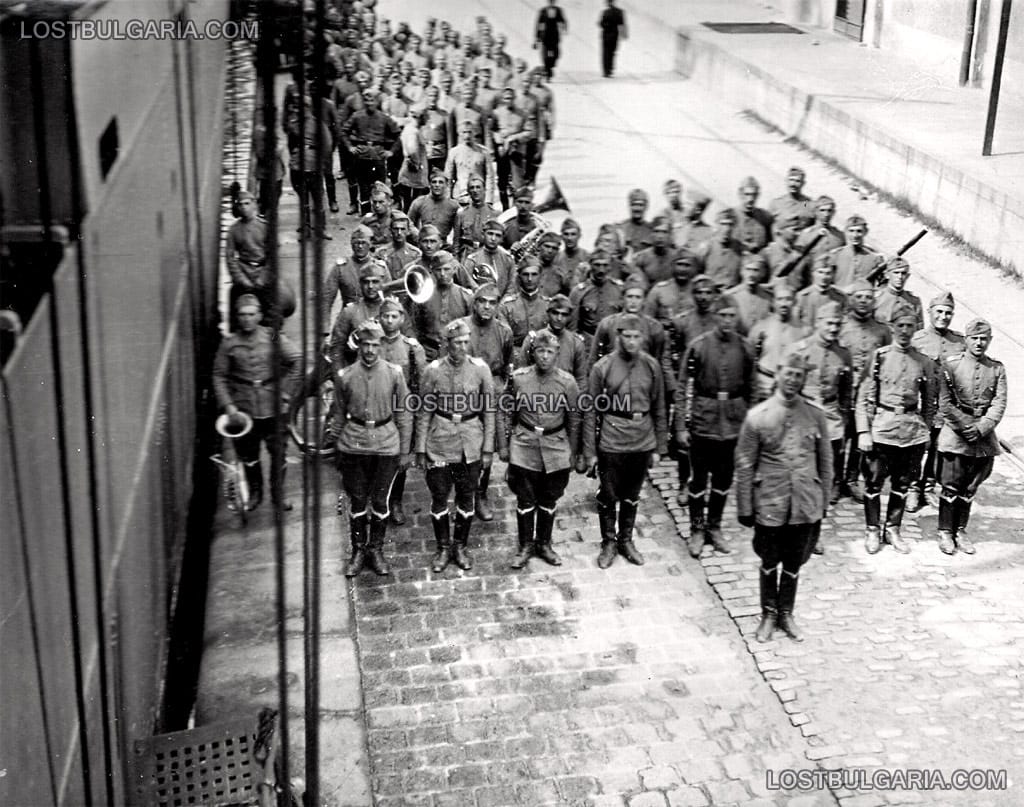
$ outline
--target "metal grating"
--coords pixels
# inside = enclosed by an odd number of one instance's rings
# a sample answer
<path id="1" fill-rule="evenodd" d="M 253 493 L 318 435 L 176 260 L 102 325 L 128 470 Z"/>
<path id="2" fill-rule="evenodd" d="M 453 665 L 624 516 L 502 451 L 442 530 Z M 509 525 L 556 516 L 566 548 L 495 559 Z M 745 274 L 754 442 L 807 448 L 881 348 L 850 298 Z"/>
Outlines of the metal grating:
<path id="1" fill-rule="evenodd" d="M 805 32 L 793 26 L 784 23 L 774 22 L 746 23 L 742 22 L 703 22 L 702 25 L 718 33 L 729 34 L 804 34 Z"/>
<path id="2" fill-rule="evenodd" d="M 136 741 L 135 750 L 138 774 L 136 789 L 137 803 L 153 807 L 188 807 L 193 804 L 208 807 L 226 807 L 230 805 L 258 805 L 258 786 L 264 779 L 263 768 L 253 755 L 256 733 L 256 719 L 240 719 L 152 737 Z"/>

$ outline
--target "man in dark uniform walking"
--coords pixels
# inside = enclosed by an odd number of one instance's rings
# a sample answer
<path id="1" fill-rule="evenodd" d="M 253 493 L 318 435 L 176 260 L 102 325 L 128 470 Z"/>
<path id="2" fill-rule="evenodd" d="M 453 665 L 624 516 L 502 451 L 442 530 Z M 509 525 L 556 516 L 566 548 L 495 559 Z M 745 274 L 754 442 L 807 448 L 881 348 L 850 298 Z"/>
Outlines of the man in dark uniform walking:
<path id="1" fill-rule="evenodd" d="M 541 48 L 545 74 L 548 79 L 552 79 L 554 70 L 560 56 L 560 38 L 567 33 L 567 23 L 562 9 L 556 4 L 557 0 L 549 0 L 549 4 L 540 10 L 537 20 L 534 48 Z"/>
<path id="2" fill-rule="evenodd" d="M 602 68 L 604 77 L 611 77 L 614 72 L 616 52 L 620 38 L 626 41 L 628 34 L 624 12 L 616 6 L 614 0 L 607 0 L 607 7 L 602 13 L 598 23 L 601 30 L 602 50 Z"/>
<path id="3" fill-rule="evenodd" d="M 644 559 L 633 543 L 633 529 L 646 470 L 654 465 L 658 456 L 667 456 L 667 409 L 662 372 L 656 360 L 640 349 L 644 334 L 639 316 L 631 315 L 620 318 L 616 351 L 598 361 L 590 372 L 589 393 L 591 402 L 601 399 L 626 408 L 610 408 L 599 413 L 594 406 L 588 406 L 584 414 L 584 463 L 591 473 L 596 470 L 599 476 L 598 511 L 601 536 L 601 548 L 597 563 L 600 569 L 608 569 L 618 553 L 635 565 L 643 565 Z"/>
<path id="4" fill-rule="evenodd" d="M 380 577 L 391 573 L 383 552 L 383 546 L 389 513 L 389 496 L 396 473 L 411 464 L 412 417 L 408 405 L 408 388 L 401 368 L 381 359 L 383 330 L 376 321 L 365 321 L 357 329 L 359 361 L 338 371 L 334 381 L 339 433 L 337 437 L 339 473 L 350 501 L 350 528 L 352 551 L 346 577 L 357 577 L 365 563 Z"/>
<path id="5" fill-rule="evenodd" d="M 800 393 L 808 371 L 804 356 L 793 352 L 776 369 L 777 386 L 772 397 L 751 409 L 741 429 L 735 452 L 738 521 L 742 526 L 754 528 L 753 548 L 761 560 L 760 579 L 761 621 L 755 635 L 758 642 L 768 642 L 777 624 L 794 642 L 803 639 L 793 618 L 799 571 L 808 559 L 827 507 L 827 499 L 833 475 L 832 454 L 825 415 L 820 409 L 802 399 Z"/>
<path id="6" fill-rule="evenodd" d="M 561 565 L 561 560 L 552 547 L 552 536 L 556 506 L 564 491 L 575 463 L 579 440 L 580 416 L 577 406 L 578 388 L 574 377 L 555 366 L 559 340 L 549 329 L 542 329 L 534 336 L 534 365 L 516 370 L 511 377 L 511 409 L 503 418 L 507 418 L 507 446 L 498 451 L 500 459 L 509 462 L 507 481 L 510 489 L 516 496 L 516 511 L 518 550 L 510 565 L 515 569 L 523 568 L 533 554 L 553 566 Z"/>

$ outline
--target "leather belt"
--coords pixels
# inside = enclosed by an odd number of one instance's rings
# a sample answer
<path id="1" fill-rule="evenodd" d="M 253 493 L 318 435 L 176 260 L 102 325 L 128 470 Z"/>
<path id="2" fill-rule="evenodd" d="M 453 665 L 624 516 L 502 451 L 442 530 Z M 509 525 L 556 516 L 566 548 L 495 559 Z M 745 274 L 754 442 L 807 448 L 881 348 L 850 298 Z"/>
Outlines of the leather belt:
<path id="1" fill-rule="evenodd" d="M 274 379 L 272 378 L 257 380 L 251 380 L 232 375 L 228 379 L 234 382 L 254 387 L 260 387 L 272 383 Z"/>
<path id="2" fill-rule="evenodd" d="M 434 414 L 451 421 L 456 424 L 477 418 L 481 413 L 478 411 L 463 413 L 451 413 L 438 410 Z"/>
<path id="3" fill-rule="evenodd" d="M 973 408 L 958 404 L 956 404 L 956 408 L 960 411 L 975 418 L 983 417 L 987 411 L 988 406 L 982 406 Z"/>
<path id="4" fill-rule="evenodd" d="M 899 406 L 892 406 L 879 402 L 878 406 L 882 409 L 898 414 L 908 414 L 917 413 L 918 409 L 917 403 L 909 407 Z"/>
<path id="5" fill-rule="evenodd" d="M 610 410 L 604 414 L 634 421 L 638 421 L 650 413 L 647 412 L 629 412 L 621 410 Z"/>
<path id="6" fill-rule="evenodd" d="M 712 395 L 698 395 L 695 397 L 707 398 L 720 401 L 742 398 L 742 394 L 738 392 L 732 393 L 724 391 L 719 391 Z"/>
<path id="7" fill-rule="evenodd" d="M 540 436 L 548 436 L 559 432 L 565 430 L 565 423 L 563 422 L 556 426 L 545 428 L 538 425 L 532 426 L 528 426 L 521 423 L 519 424 L 528 430 Z"/>
<path id="8" fill-rule="evenodd" d="M 370 428 L 377 428 L 385 426 L 392 421 L 392 416 L 389 416 L 381 420 L 366 420 L 351 415 L 347 415 L 348 420 L 362 426 Z"/>

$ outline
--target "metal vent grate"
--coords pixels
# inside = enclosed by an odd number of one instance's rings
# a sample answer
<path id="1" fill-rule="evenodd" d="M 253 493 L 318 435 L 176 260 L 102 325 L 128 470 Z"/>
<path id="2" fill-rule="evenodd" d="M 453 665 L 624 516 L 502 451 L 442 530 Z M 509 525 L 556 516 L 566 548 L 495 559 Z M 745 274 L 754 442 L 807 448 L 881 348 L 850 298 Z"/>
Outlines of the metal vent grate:
<path id="1" fill-rule="evenodd" d="M 804 34 L 805 32 L 793 26 L 784 23 L 774 22 L 748 23 L 738 22 L 702 22 L 703 26 L 719 33 L 728 34 Z"/>

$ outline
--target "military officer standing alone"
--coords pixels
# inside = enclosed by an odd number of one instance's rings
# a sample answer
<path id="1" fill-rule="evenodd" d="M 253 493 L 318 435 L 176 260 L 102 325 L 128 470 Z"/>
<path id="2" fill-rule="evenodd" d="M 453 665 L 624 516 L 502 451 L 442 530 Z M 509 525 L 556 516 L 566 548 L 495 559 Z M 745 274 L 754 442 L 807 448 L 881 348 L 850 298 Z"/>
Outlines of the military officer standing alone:
<path id="1" fill-rule="evenodd" d="M 629 408 L 611 408 L 598 412 L 596 405 L 589 405 L 584 412 L 584 463 L 591 473 L 596 469 L 599 476 L 598 511 L 601 536 L 601 548 L 597 563 L 602 570 L 610 567 L 618 553 L 635 565 L 643 565 L 644 559 L 633 543 L 633 529 L 646 470 L 654 465 L 658 455 L 667 456 L 667 413 L 662 372 L 656 361 L 641 350 L 643 336 L 642 323 L 636 314 L 620 318 L 616 350 L 596 363 L 591 371 L 589 381 L 589 400 L 594 403 L 600 400 Z"/>
<path id="2" fill-rule="evenodd" d="M 416 415 L 416 446 L 417 464 L 426 471 L 426 482 L 431 495 L 431 515 L 437 548 L 431 569 L 440 574 L 452 560 L 459 568 L 469 571 L 473 560 L 466 549 L 475 508 L 475 497 L 481 470 L 492 465 L 495 437 L 494 389 L 490 371 L 484 361 L 468 355 L 470 339 L 469 326 L 463 321 L 452 321 L 445 328 L 447 355 L 433 361 L 427 366 L 421 386 L 421 404 Z M 455 492 L 454 546 L 447 499 L 454 486 Z"/>
<path id="3" fill-rule="evenodd" d="M 735 453 L 738 519 L 741 525 L 754 528 L 753 548 L 761 560 L 760 577 L 761 622 L 756 632 L 758 642 L 769 641 L 776 624 L 795 642 L 803 639 L 793 617 L 800 568 L 808 559 L 827 507 L 827 498 L 833 477 L 832 452 L 824 413 L 801 398 L 800 393 L 808 371 L 804 358 L 797 353 L 786 357 L 776 370 L 777 385 L 773 396 L 751 410 L 741 429 Z"/>
<path id="4" fill-rule="evenodd" d="M 359 361 L 338 371 L 335 380 L 335 395 L 339 433 L 337 437 L 339 471 L 350 502 L 350 529 L 352 552 L 346 575 L 355 578 L 366 564 L 377 574 L 383 576 L 391 573 L 383 554 L 383 546 L 389 513 L 389 495 L 396 472 L 411 465 L 412 422 L 408 404 L 408 388 L 401 368 L 381 359 L 383 331 L 378 322 L 366 321 L 357 328 Z"/>
<path id="5" fill-rule="evenodd" d="M 933 362 L 910 345 L 917 328 L 917 312 L 909 305 L 902 302 L 893 308 L 891 325 L 893 344 L 875 350 L 870 363 L 868 373 L 861 383 L 856 406 L 856 424 L 859 448 L 864 455 L 865 492 L 864 507 L 866 528 L 865 549 L 870 554 L 878 553 L 883 539 L 900 553 L 909 553 L 910 547 L 900 535 L 907 490 L 918 474 L 937 407 L 936 370 Z M 891 479 L 891 487 L 883 537 L 880 528 L 882 488 L 887 477 Z"/>
<path id="6" fill-rule="evenodd" d="M 510 388 L 510 411 L 503 416 L 508 418 L 508 446 L 499 452 L 500 459 L 508 462 L 508 488 L 515 494 L 518 550 L 511 563 L 513 569 L 523 568 L 533 554 L 552 565 L 561 565 L 561 560 L 552 547 L 552 536 L 556 506 L 565 489 L 576 460 L 576 451 L 579 444 L 580 415 L 577 407 L 578 387 L 572 376 L 555 366 L 559 339 L 549 330 L 543 329 L 534 336 L 534 365 L 513 372 Z"/>
<path id="7" fill-rule="evenodd" d="M 947 358 L 942 365 L 940 397 L 944 419 L 938 442 L 938 450 L 942 458 L 941 471 L 942 488 L 939 505 L 939 547 L 945 554 L 953 554 L 956 548 L 968 554 L 974 554 L 975 548 L 967 533 L 971 507 L 975 495 L 992 470 L 995 456 L 1001 453 L 994 429 L 1004 416 L 1007 402 L 1007 381 L 1003 364 L 985 355 L 993 335 L 990 324 L 981 318 L 970 321 L 965 330 L 966 349 L 961 354 Z"/>

